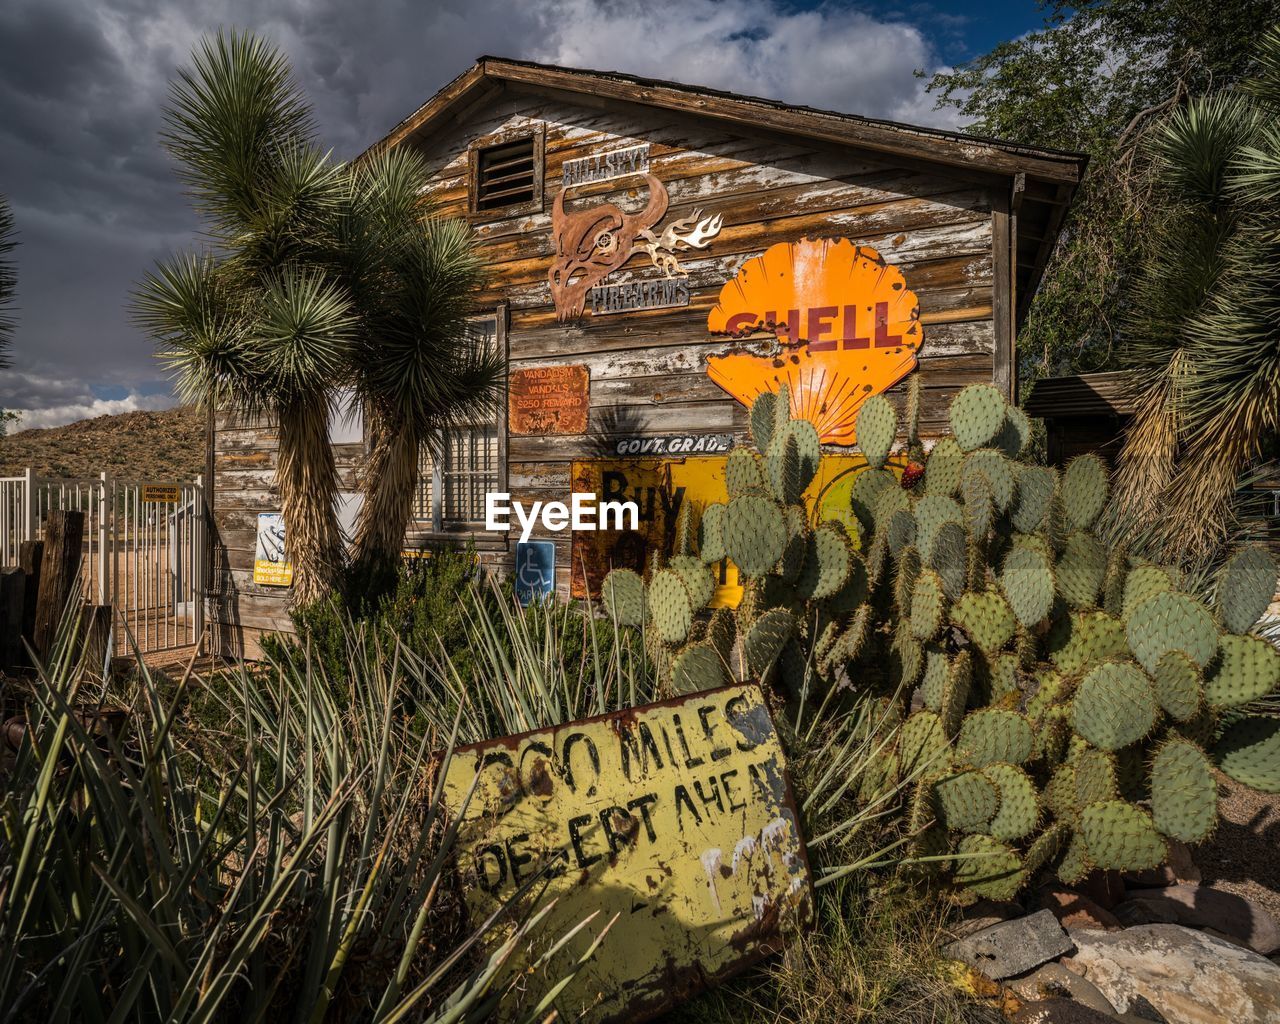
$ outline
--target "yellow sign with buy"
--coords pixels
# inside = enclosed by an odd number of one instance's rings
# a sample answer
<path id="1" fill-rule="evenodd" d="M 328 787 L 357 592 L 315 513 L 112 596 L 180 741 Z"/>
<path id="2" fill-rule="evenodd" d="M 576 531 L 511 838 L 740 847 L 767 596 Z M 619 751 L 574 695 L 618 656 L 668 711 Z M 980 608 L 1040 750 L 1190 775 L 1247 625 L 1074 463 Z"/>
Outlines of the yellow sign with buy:
<path id="1" fill-rule="evenodd" d="M 708 505 L 729 500 L 725 480 L 726 457 L 709 456 L 659 460 L 629 459 L 581 461 L 573 464 L 572 491 L 598 494 L 601 501 L 635 500 L 639 508 L 639 531 L 576 531 L 572 539 L 571 595 L 578 598 L 597 598 L 604 578 L 612 568 L 630 568 L 643 573 L 651 550 L 672 551 L 676 518 L 683 502 L 693 502 L 700 513 Z M 817 474 L 802 496 L 813 522 L 832 520 L 846 523 L 851 537 L 857 537 L 850 493 L 856 474 L 868 466 L 861 454 L 841 455 L 823 454 Z M 736 607 L 743 593 L 736 566 L 725 559 L 717 568 L 718 585 L 709 607 Z M 899 475 L 905 463 L 895 457 L 887 467 Z"/>
<path id="2" fill-rule="evenodd" d="M 555 904 L 539 924 L 532 955 L 503 969 L 522 972 L 525 1012 L 541 999 L 604 932 L 600 946 L 553 1003 L 561 1021 L 643 1021 L 780 947 L 785 937 L 812 919 L 811 878 L 780 744 L 759 686 L 741 684 L 463 748 L 455 753 L 444 776 L 443 803 L 458 820 L 458 867 L 469 915 L 476 924 L 502 908 L 525 886 L 541 894 L 537 906 Z M 536 973 L 523 968 L 589 918 L 589 922 Z M 505 933 L 487 941 L 492 947 L 505 940 Z"/>

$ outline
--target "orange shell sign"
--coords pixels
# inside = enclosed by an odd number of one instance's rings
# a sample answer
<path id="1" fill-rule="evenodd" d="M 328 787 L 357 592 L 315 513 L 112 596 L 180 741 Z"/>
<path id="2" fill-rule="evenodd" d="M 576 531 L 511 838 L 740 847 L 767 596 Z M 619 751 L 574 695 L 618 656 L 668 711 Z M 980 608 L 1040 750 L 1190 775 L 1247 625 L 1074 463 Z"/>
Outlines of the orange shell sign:
<path id="1" fill-rule="evenodd" d="M 793 243 L 779 243 L 747 262 L 723 288 L 708 320 L 709 331 L 739 338 L 767 330 L 776 336 L 765 344 L 745 340 L 728 353 L 707 359 L 710 379 L 741 402 L 749 405 L 758 394 L 789 384 L 792 415 L 813 421 L 824 443 L 853 444 L 858 410 L 866 399 L 893 386 L 915 367 L 922 336 L 917 296 L 907 288 L 900 268 L 886 263 L 875 250 L 844 240 L 803 240 Z"/>

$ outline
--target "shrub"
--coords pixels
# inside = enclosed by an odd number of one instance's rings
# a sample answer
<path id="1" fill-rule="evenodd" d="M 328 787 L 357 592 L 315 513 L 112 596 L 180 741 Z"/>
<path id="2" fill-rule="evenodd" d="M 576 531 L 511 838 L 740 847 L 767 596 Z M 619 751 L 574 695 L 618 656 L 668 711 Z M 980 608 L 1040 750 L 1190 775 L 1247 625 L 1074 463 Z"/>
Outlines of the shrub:
<path id="1" fill-rule="evenodd" d="M 954 865 L 953 879 L 970 893 L 1007 899 L 1042 868 L 1072 882 L 1094 868 L 1141 869 L 1164 861 L 1168 839 L 1202 840 L 1218 821 L 1213 763 L 1241 783 L 1280 792 L 1280 720 L 1247 715 L 1248 706 L 1280 689 L 1280 651 L 1250 631 L 1275 591 L 1276 565 L 1263 547 L 1243 548 L 1228 561 L 1216 583 L 1215 607 L 1182 590 L 1176 573 L 1105 547 L 1093 530 L 1108 497 L 1107 470 L 1095 456 L 1078 457 L 1063 472 L 1019 461 L 1029 434 L 1028 420 L 987 384 L 961 390 L 949 410 L 953 434 L 936 442 L 923 468 L 896 476 L 885 467 L 897 434 L 897 414 L 882 395 L 868 400 L 859 414 L 858 444 L 869 465 L 852 485 L 852 523 L 811 523 L 800 497 L 817 472 L 821 452 L 814 426 L 790 417 L 788 393 L 761 395 L 750 412 L 755 448 L 735 448 L 726 467 L 729 502 L 683 512 L 672 557 L 657 561 L 647 581 L 624 569 L 606 578 L 603 601 L 616 621 L 641 628 L 671 687 L 680 691 L 718 686 L 735 676 L 756 676 L 792 702 L 831 697 L 842 683 L 895 700 L 901 727 L 874 777 L 859 782 L 864 798 L 913 778 L 906 810 L 917 858 Z M 715 587 L 708 566 L 727 556 L 746 578 L 740 607 L 702 615 Z M 920 451 L 913 414 L 906 424 L 908 450 Z M 907 408 L 918 410 L 918 382 Z"/>

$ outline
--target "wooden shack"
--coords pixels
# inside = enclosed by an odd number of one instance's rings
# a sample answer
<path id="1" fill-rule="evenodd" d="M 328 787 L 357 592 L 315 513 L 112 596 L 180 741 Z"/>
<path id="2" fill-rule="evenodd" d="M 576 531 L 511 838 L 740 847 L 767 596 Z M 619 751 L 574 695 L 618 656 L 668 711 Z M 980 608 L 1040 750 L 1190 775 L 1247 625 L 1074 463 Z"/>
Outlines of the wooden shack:
<path id="1" fill-rule="evenodd" d="M 498 344 L 509 357 L 509 401 L 493 419 L 449 439 L 439 466 L 425 460 L 409 549 L 471 541 L 485 563 L 511 568 L 517 537 L 484 529 L 484 495 L 507 491 L 515 501 L 568 501 L 570 491 L 596 488 L 637 498 L 648 522 L 670 526 L 676 502 L 714 490 L 725 448 L 747 433 L 747 393 L 780 380 L 768 367 L 794 363 L 793 397 L 812 385 L 808 409 L 842 410 L 822 437 L 835 445 L 848 444 L 855 405 L 875 390 L 901 396 L 911 369 L 923 375 L 923 432 L 940 430 L 949 398 L 970 381 L 991 381 L 1016 396 L 1015 338 L 1086 162 L 1081 156 L 630 76 L 483 57 L 374 145 L 418 147 L 434 169 L 430 200 L 470 223 L 492 271 L 469 344 Z M 255 541 L 280 506 L 274 486 L 275 440 L 271 425 L 223 415 L 211 425 L 209 477 L 215 547 L 208 611 L 223 653 L 253 655 L 262 630 L 288 629 L 288 588 L 254 581 Z M 562 594 L 590 592 L 603 555 L 567 532 L 538 534 L 553 543 L 555 589 Z M 335 425 L 334 439 L 344 486 L 353 492 L 366 449 L 358 425 Z M 611 561 L 643 558 L 644 538 L 607 549 Z M 858 277 L 860 291 L 842 294 L 840 282 Z"/>

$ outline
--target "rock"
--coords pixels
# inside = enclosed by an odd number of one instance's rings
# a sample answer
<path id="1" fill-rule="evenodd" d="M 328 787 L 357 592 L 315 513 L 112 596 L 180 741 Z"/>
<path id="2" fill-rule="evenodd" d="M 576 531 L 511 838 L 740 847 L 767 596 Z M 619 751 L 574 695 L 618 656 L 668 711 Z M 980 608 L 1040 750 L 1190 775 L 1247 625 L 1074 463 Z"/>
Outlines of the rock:
<path id="1" fill-rule="evenodd" d="M 1280 926 L 1271 915 L 1253 900 L 1238 894 L 1192 884 L 1180 884 L 1162 889 L 1138 891 L 1115 908 L 1115 914 L 1125 925 L 1169 923 L 1209 929 L 1237 939 L 1256 952 L 1267 955 L 1280 950 Z"/>
<path id="2" fill-rule="evenodd" d="M 1095 1010 L 1071 999 L 1054 998 L 1025 1005 L 1012 1019 L 1013 1024 L 1115 1024 L 1115 1015 Z"/>
<path id="3" fill-rule="evenodd" d="M 963 909 L 961 919 L 953 924 L 949 930 L 953 938 L 962 938 L 1013 918 L 1022 916 L 1025 912 L 1019 904 L 1012 902 L 998 902 L 983 898 Z"/>
<path id="4" fill-rule="evenodd" d="M 1050 911 L 1042 910 L 1028 916 L 1002 922 L 950 943 L 943 948 L 944 955 L 963 962 L 996 981 L 1021 974 L 1069 952 L 1072 948 L 1071 940 Z"/>
<path id="5" fill-rule="evenodd" d="M 1054 914 L 1064 928 L 1077 928 L 1107 930 L 1114 930 L 1122 927 L 1121 921 L 1113 914 L 1086 896 L 1061 886 L 1048 886 L 1040 893 L 1040 906 Z"/>
<path id="6" fill-rule="evenodd" d="M 1160 867 L 1137 872 L 1125 872 L 1122 877 L 1127 886 L 1142 888 L 1163 887 L 1183 883 L 1200 883 L 1202 879 L 1201 873 L 1194 863 L 1189 847 L 1178 840 L 1169 839 L 1167 843 L 1168 851 L 1168 862 Z"/>
<path id="7" fill-rule="evenodd" d="M 1018 997 L 1029 1003 L 1049 999 L 1068 997 L 1083 1005 L 1100 1012 L 1109 1014 L 1114 1012 L 1114 1008 L 1098 988 L 1086 979 L 1068 970 L 1059 963 L 1050 962 L 1023 976 L 1006 982 Z"/>
<path id="8" fill-rule="evenodd" d="M 1076 929 L 1070 935 L 1078 950 L 1063 966 L 1082 974 L 1100 990 L 1120 1014 L 1132 1014 L 1138 1018 L 1163 1019 L 1172 1024 L 1271 1024 L 1280 1019 L 1280 968 L 1264 957 L 1178 924 L 1148 924 L 1108 933 Z"/>

